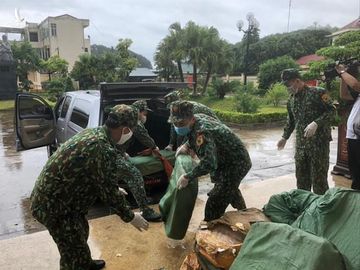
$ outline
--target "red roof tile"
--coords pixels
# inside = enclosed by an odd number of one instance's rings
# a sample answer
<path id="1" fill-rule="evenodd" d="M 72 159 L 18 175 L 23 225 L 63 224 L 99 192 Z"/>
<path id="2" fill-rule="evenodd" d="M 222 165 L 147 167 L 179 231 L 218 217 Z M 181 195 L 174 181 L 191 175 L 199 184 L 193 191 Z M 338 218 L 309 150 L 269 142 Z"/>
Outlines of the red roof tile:
<path id="1" fill-rule="evenodd" d="M 297 60 L 296 61 L 297 64 L 302 65 L 306 65 L 311 62 L 314 61 L 319 61 L 325 59 L 323 56 L 319 56 L 315 54 L 311 54 L 311 55 L 304 56 L 300 58 Z"/>

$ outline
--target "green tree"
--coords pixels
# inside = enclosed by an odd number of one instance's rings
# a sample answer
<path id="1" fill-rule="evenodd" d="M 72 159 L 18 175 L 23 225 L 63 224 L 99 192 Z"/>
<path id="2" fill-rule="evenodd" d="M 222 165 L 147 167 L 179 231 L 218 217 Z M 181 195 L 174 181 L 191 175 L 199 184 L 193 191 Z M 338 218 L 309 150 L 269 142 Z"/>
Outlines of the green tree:
<path id="1" fill-rule="evenodd" d="M 61 77 L 65 77 L 67 75 L 68 71 L 68 62 L 57 55 L 53 55 L 55 56 L 52 56 L 46 60 L 41 60 L 40 65 L 43 71 L 44 71 L 48 74 L 49 78 L 49 81 L 51 81 L 52 74 L 56 74 Z"/>
<path id="2" fill-rule="evenodd" d="M 16 69 L 17 75 L 19 79 L 20 84 L 20 88 L 26 91 L 30 90 L 32 83 L 32 81 L 28 79 L 29 72 L 36 71 L 40 70 L 40 58 L 38 54 L 34 48 L 33 49 L 29 42 L 14 42 L 11 46 L 12 51 L 14 59 L 16 62 Z"/>
<path id="3" fill-rule="evenodd" d="M 169 81 L 171 76 L 175 76 L 176 74 L 176 67 L 174 64 L 172 56 L 172 49 L 171 49 L 168 41 L 168 37 L 165 37 L 160 43 L 157 47 L 157 49 L 155 53 L 154 59 L 156 66 L 159 71 L 159 73 L 160 77 L 165 78 L 166 81 Z"/>
<path id="4" fill-rule="evenodd" d="M 132 44 L 132 40 L 130 39 L 119 39 L 119 42 L 116 47 L 116 55 L 117 65 L 119 65 L 115 68 L 116 72 L 117 77 L 118 76 L 119 80 L 126 80 L 128 77 L 131 71 L 136 67 L 138 63 L 137 59 L 131 56 L 130 53 L 129 48 Z"/>
<path id="5" fill-rule="evenodd" d="M 171 24 L 169 28 L 170 34 L 167 40 L 170 52 L 171 59 L 175 61 L 177 65 L 178 71 L 178 73 L 180 77 L 180 81 L 184 82 L 184 79 L 182 67 L 182 62 L 186 57 L 186 55 L 184 43 L 185 40 L 184 35 L 184 31 L 181 27 L 180 23 L 175 23 Z"/>
<path id="6" fill-rule="evenodd" d="M 224 98 L 227 93 L 234 92 L 237 90 L 240 85 L 241 84 L 237 81 L 225 81 L 220 78 L 214 77 L 213 78 L 211 83 L 211 87 L 215 90 L 216 96 L 220 99 L 224 99 Z"/>
<path id="7" fill-rule="evenodd" d="M 282 81 L 281 80 L 281 71 L 288 68 L 298 68 L 297 64 L 291 57 L 287 56 L 284 56 L 268 60 L 264 63 L 260 65 L 259 70 L 258 78 L 259 82 L 259 88 L 266 90 L 274 83 Z"/>
<path id="8" fill-rule="evenodd" d="M 206 29 L 204 48 L 205 53 L 203 61 L 201 65 L 201 70 L 206 71 L 206 76 L 202 90 L 201 94 L 204 95 L 206 91 L 210 78 L 214 73 L 218 73 L 222 74 L 226 73 L 231 70 L 232 66 L 232 60 L 233 56 L 230 45 L 224 40 L 220 39 L 217 29 L 211 27 Z"/>
<path id="9" fill-rule="evenodd" d="M 327 36 L 332 33 L 329 30 L 321 29 L 314 30 L 306 29 L 304 30 L 299 30 L 288 33 L 270 35 L 266 36 L 251 44 L 249 48 L 249 73 L 257 73 L 261 64 L 268 60 L 287 55 L 297 60 L 299 57 L 315 53 L 319 49 L 329 45 L 329 39 Z M 242 72 L 242 66 L 244 54 L 244 39 L 241 43 L 235 44 L 234 49 L 236 55 L 233 72 L 236 73 Z"/>
<path id="10" fill-rule="evenodd" d="M 286 86 L 280 83 L 276 83 L 272 85 L 270 89 L 266 94 L 265 99 L 266 97 L 267 102 L 271 103 L 274 107 L 278 107 L 280 103 L 288 98 L 288 94 Z"/>
<path id="11" fill-rule="evenodd" d="M 115 53 L 115 49 L 112 47 L 107 47 L 103 45 L 98 44 L 95 44 L 91 45 L 91 54 L 98 57 L 103 56 L 103 55 L 108 53 L 112 54 Z M 138 67 L 143 68 L 147 68 L 151 69 L 153 68 L 151 62 L 145 57 L 130 50 L 129 51 L 130 56 L 131 56 L 137 59 L 138 63 Z"/>
<path id="12" fill-rule="evenodd" d="M 257 73 L 258 69 L 257 56 L 257 51 L 255 50 L 253 45 L 259 41 L 259 28 L 255 28 L 248 34 L 244 34 L 241 42 L 235 44 L 234 49 L 235 60 L 234 65 L 234 73 L 244 73 L 245 71 L 249 74 L 253 74 Z M 249 49 L 247 53 L 246 52 L 247 44 L 249 41 Z M 245 67 L 245 63 L 247 60 L 247 67 Z"/>
<path id="13" fill-rule="evenodd" d="M 75 62 L 74 66 L 70 74 L 70 75 L 74 80 L 79 81 L 79 85 L 81 89 L 88 89 L 95 86 L 96 82 L 97 66 L 100 60 L 98 57 L 91 55 L 87 54 L 83 54 L 79 56 L 79 60 Z"/>
<path id="14" fill-rule="evenodd" d="M 341 35 L 334 41 L 334 45 L 322 48 L 317 51 L 316 54 L 326 57 L 323 61 L 321 61 L 310 63 L 310 68 L 308 72 L 304 74 L 304 78 L 309 79 L 324 79 L 323 77 L 324 71 L 333 69 L 335 66 L 335 61 L 340 60 L 341 61 L 354 58 L 354 59 L 359 60 L 360 58 L 360 31 L 349 31 Z M 343 102 L 339 98 L 339 81 L 333 80 L 327 80 L 325 86 L 330 92 L 331 96 L 334 100 L 338 100 L 342 106 Z M 357 72 L 357 70 L 350 69 L 349 72 Z M 335 79 L 336 75 L 332 78 Z"/>
<path id="15" fill-rule="evenodd" d="M 236 95 L 235 97 L 236 99 L 236 109 L 238 112 L 247 113 L 255 113 L 257 112 L 261 102 L 260 102 L 259 98 L 255 96 L 248 92 L 239 91 Z"/>
<path id="16" fill-rule="evenodd" d="M 82 89 L 93 87 L 104 81 L 108 82 L 125 81 L 128 77 L 131 71 L 137 66 L 137 62 L 136 58 L 132 57 L 130 53 L 129 48 L 132 42 L 130 39 L 120 39 L 118 44 L 113 52 L 107 52 L 98 56 L 86 54 L 81 55 L 78 61 L 76 61 L 70 76 L 78 81 Z"/>
<path id="17" fill-rule="evenodd" d="M 206 32 L 205 28 L 195 24 L 193 21 L 189 21 L 184 29 L 184 40 L 185 38 L 184 47 L 186 56 L 188 60 L 192 65 L 193 69 L 193 95 L 197 95 L 197 75 L 199 67 L 202 63 L 204 59 L 206 53 L 204 49 L 205 45 L 205 40 Z"/>

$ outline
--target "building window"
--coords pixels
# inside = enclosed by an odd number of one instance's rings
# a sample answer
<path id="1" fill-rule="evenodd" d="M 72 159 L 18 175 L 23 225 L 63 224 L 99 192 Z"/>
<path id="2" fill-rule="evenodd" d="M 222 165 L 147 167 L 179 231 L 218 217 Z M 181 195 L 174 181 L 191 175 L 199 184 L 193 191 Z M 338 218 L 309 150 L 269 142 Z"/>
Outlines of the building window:
<path id="1" fill-rule="evenodd" d="M 88 48 L 85 48 L 84 51 L 87 52 L 88 52 Z"/>
<path id="2" fill-rule="evenodd" d="M 47 60 L 49 57 L 50 59 L 50 48 L 46 47 L 44 47 L 43 49 L 42 47 L 40 54 L 42 59 Z"/>
<path id="3" fill-rule="evenodd" d="M 39 41 L 38 37 L 38 33 L 36 32 L 29 32 L 29 38 L 30 42 L 37 42 Z"/>
<path id="4" fill-rule="evenodd" d="M 55 23 L 51 23 L 51 36 L 57 36 L 57 32 L 56 25 Z"/>

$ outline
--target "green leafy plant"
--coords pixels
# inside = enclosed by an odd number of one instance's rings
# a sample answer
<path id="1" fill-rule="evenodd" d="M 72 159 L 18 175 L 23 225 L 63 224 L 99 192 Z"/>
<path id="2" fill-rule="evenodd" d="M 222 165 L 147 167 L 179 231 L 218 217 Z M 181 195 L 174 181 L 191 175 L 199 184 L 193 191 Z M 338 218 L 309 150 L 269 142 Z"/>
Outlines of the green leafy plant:
<path id="1" fill-rule="evenodd" d="M 288 97 L 288 93 L 286 88 L 287 87 L 280 83 L 277 83 L 273 84 L 269 91 L 267 93 L 265 97 L 266 101 L 271 104 L 275 107 L 278 107 L 282 101 L 286 100 Z"/>
<path id="2" fill-rule="evenodd" d="M 243 92 L 241 92 L 236 95 L 236 111 L 246 113 L 253 113 L 257 112 L 261 104 L 261 102 L 258 97 L 254 96 L 249 93 Z"/>

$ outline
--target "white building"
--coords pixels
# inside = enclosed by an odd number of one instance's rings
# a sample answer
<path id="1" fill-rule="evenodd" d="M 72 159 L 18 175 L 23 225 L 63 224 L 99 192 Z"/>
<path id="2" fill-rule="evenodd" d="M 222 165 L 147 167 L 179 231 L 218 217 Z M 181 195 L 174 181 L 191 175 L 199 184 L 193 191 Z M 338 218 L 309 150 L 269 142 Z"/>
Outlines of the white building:
<path id="1" fill-rule="evenodd" d="M 66 14 L 54 17 L 48 17 L 40 23 L 34 23 L 26 22 L 26 26 L 22 28 L 0 27 L 0 33 L 11 33 L 20 34 L 23 41 L 29 41 L 33 48 L 37 49 L 41 58 L 45 60 L 52 56 L 57 55 L 69 63 L 69 71 L 71 71 L 79 56 L 84 53 L 91 53 L 90 37 L 85 38 L 84 33 L 84 29 L 89 26 L 89 19 L 79 19 L 67 14 Z M 47 75 L 36 72 L 33 74 L 29 74 L 29 78 L 34 84 L 34 89 L 41 89 L 41 82 L 48 79 Z"/>

